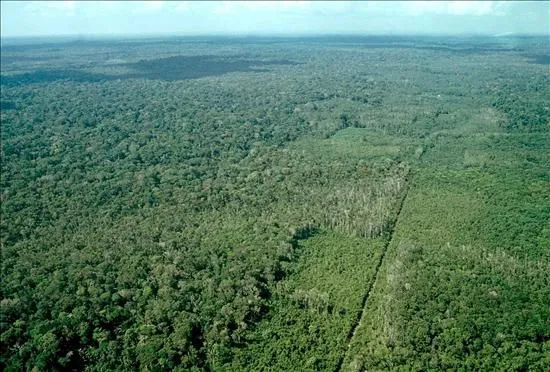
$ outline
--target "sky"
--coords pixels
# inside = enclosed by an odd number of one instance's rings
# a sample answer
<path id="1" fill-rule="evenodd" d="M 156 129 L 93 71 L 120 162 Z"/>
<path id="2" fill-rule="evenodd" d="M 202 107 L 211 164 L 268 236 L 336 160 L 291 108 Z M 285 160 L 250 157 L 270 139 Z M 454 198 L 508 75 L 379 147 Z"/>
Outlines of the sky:
<path id="1" fill-rule="evenodd" d="M 501 35 L 516 33 L 529 34 L 550 34 L 550 1 L 520 2 L 502 1 L 372 1 L 368 2 L 352 1 L 202 1 L 198 2 L 190 1 L 1 1 L 0 31 L 2 37 L 68 35 L 91 36 L 159 34 L 202 35 L 208 34 L 251 35 L 282 34 L 298 35 L 311 34 L 478 34 Z"/>

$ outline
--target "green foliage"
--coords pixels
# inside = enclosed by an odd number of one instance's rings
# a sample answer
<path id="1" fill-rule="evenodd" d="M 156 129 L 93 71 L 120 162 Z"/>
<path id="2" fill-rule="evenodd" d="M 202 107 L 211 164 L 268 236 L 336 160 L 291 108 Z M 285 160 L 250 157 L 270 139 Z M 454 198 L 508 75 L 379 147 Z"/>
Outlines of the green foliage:
<path id="1" fill-rule="evenodd" d="M 374 276 L 375 265 L 382 251 L 383 240 L 352 237 L 339 233 L 319 233 L 300 244 L 303 252 L 289 276 L 279 283 L 272 298 L 272 307 L 268 316 L 247 338 L 248 347 L 237 351 L 234 363 L 226 365 L 221 369 L 261 369 L 268 366 L 277 370 L 292 370 L 297 365 L 306 370 L 332 370 L 346 347 L 346 336 L 361 307 L 361 300 L 364 288 L 368 287 Z"/>
<path id="2" fill-rule="evenodd" d="M 550 78 L 547 73 L 546 75 L 525 75 L 518 78 L 508 79 L 497 88 L 498 90 L 496 98 L 491 105 L 506 114 L 506 119 L 501 121 L 501 125 L 507 129 L 513 131 L 540 132 L 547 132 L 550 128 L 550 108 L 548 105 L 548 98 L 550 95 Z M 529 92 L 528 96 L 523 93 Z"/>
<path id="3" fill-rule="evenodd" d="M 443 141 L 424 157 L 425 162 L 414 175 L 414 182 L 404 207 L 375 291 L 344 364 L 345 370 L 402 368 L 423 369 L 445 369 L 461 367 L 467 369 L 524 369 L 543 370 L 548 362 L 545 351 L 549 344 L 548 329 L 550 290 L 547 274 L 550 269 L 550 253 L 547 240 L 550 211 L 547 194 L 541 189 L 549 185 L 547 175 L 541 179 L 542 170 L 549 164 L 548 151 L 536 151 L 539 162 L 522 168 L 522 157 L 534 157 L 527 151 L 521 151 L 523 141 L 540 150 L 550 144 L 537 135 L 513 137 L 466 138 Z M 456 162 L 462 152 L 482 149 L 486 158 L 495 160 L 482 164 Z"/>
<path id="4" fill-rule="evenodd" d="M 4 370 L 263 370 L 333 370 L 343 358 L 343 369 L 543 369 L 548 363 L 548 268 L 550 243 L 548 79 L 544 66 L 530 63 L 520 50 L 498 47 L 485 40 L 354 38 L 291 40 L 206 40 L 198 39 L 122 42 L 87 42 L 50 47 L 32 46 L 2 47 L 1 110 L 1 204 L 0 368 Z M 524 41 L 529 54 L 544 55 L 548 44 Z M 412 185 L 394 230 L 397 209 L 410 181 Z M 375 286 L 362 313 L 363 301 L 371 284 Z"/>

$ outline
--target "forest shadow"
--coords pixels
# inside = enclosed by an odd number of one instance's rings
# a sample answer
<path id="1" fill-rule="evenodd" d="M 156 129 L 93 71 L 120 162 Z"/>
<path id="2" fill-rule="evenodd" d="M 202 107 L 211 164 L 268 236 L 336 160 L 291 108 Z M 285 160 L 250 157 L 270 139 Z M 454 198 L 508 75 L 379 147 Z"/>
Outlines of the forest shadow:
<path id="1" fill-rule="evenodd" d="M 119 66 L 126 68 L 131 72 L 114 75 L 95 73 L 72 69 L 40 70 L 15 75 L 1 76 L 0 84 L 6 86 L 21 86 L 36 83 L 45 83 L 64 80 L 75 82 L 97 82 L 115 80 L 138 79 L 173 81 L 192 79 L 210 76 L 216 76 L 234 72 L 267 72 L 271 70 L 261 67 L 280 65 L 297 65 L 302 63 L 286 60 L 265 60 L 245 59 L 238 56 L 223 57 L 208 55 L 199 55 L 195 56 L 177 56 L 148 60 L 143 60 L 133 63 L 120 64 Z"/>
<path id="2" fill-rule="evenodd" d="M 525 56 L 528 58 L 530 59 L 526 62 L 533 64 L 539 64 L 546 65 L 550 64 L 550 55 L 532 54 L 528 55 Z"/>
<path id="3" fill-rule="evenodd" d="M 62 81 L 64 80 L 74 82 L 96 82 L 120 79 L 120 76 L 116 76 L 90 73 L 84 71 L 68 69 L 69 70 L 38 70 L 21 74 L 9 75 L 2 75 L 0 78 L 0 85 L 9 87 L 24 86 L 29 84 L 42 83 L 48 83 L 56 81 Z"/>
<path id="4" fill-rule="evenodd" d="M 126 64 L 125 66 L 138 72 L 138 76 L 150 79 L 171 81 L 221 75 L 232 72 L 266 72 L 270 70 L 259 67 L 278 65 L 296 65 L 300 63 L 287 60 L 265 60 L 243 59 L 238 56 L 223 57 L 208 55 L 200 55 L 196 56 L 177 56 L 165 58 L 149 60 L 143 60 L 136 63 Z"/>

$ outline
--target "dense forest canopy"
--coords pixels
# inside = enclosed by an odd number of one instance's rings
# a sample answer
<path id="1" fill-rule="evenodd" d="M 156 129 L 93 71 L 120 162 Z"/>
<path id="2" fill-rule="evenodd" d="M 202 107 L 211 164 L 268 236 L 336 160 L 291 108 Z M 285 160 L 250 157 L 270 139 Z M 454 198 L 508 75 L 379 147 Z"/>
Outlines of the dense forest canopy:
<path id="1" fill-rule="evenodd" d="M 212 38 L 200 37 L 107 41 L 97 40 L 1 46 L 1 240 L 2 258 L 0 366 L 1 370 L 296 370 L 475 369 L 542 370 L 550 364 L 550 75 L 548 69 L 550 45 L 545 38 L 343 36 L 299 38 Z"/>

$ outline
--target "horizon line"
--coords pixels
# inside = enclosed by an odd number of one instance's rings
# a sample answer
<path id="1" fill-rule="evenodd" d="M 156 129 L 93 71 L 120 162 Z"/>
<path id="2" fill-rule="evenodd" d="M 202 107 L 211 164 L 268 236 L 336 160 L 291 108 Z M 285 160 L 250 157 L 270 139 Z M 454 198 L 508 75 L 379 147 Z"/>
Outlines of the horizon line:
<path id="1" fill-rule="evenodd" d="M 549 36 L 549 33 L 518 33 L 514 32 L 498 33 L 474 33 L 470 32 L 458 33 L 424 33 L 420 32 L 408 33 L 374 32 L 363 33 L 359 32 L 330 32 L 320 33 L 316 32 L 306 33 L 284 33 L 280 32 L 258 33 L 229 33 L 225 32 L 215 33 L 192 33 L 170 32 L 153 32 L 149 33 L 120 33 L 114 34 L 100 33 L 78 34 L 27 35 L 10 35 L 8 36 L 0 35 L 0 40 L 22 40 L 67 39 L 114 39 L 133 38 L 178 37 L 184 37 L 193 38 L 200 37 L 223 38 L 267 37 L 278 38 L 301 38 L 324 37 L 330 36 L 334 37 L 343 36 L 382 36 L 405 37 L 431 36 L 444 37 L 474 37 L 478 36 L 489 37 L 538 37 Z"/>

